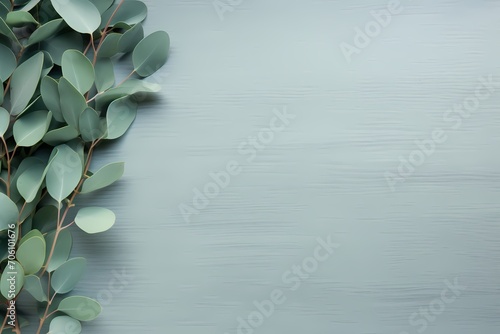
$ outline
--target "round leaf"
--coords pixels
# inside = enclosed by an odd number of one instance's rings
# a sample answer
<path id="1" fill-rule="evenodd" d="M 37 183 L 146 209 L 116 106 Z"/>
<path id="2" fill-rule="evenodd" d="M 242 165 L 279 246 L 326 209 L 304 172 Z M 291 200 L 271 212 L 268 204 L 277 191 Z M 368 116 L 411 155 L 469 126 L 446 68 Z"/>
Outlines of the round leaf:
<path id="1" fill-rule="evenodd" d="M 82 176 L 83 170 L 82 162 L 78 154 L 65 144 L 55 147 L 56 153 L 49 165 L 46 177 L 46 184 L 48 192 L 56 201 L 61 202 L 72 193 L 79 183 Z"/>
<path id="2" fill-rule="evenodd" d="M 61 301 L 58 307 L 58 310 L 65 313 L 75 319 L 82 321 L 90 321 L 95 319 L 101 313 L 102 309 L 99 303 L 91 298 L 79 296 L 73 296 L 65 298 Z"/>
<path id="3" fill-rule="evenodd" d="M 14 138 L 18 146 L 23 147 L 29 147 L 34 145 L 40 141 L 46 133 L 48 129 L 53 113 L 41 110 L 40 111 L 36 111 L 20 118 L 14 123 L 13 130 Z"/>
<path id="4" fill-rule="evenodd" d="M 2 62 L 2 64 L 0 67 L 0 79 L 3 83 L 4 82 L 10 77 L 16 68 L 17 64 L 17 61 L 15 56 L 11 49 L 2 44 L 0 44 L 0 58 Z"/>
<path id="5" fill-rule="evenodd" d="M 134 68 L 137 74 L 143 77 L 150 76 L 166 63 L 170 45 L 169 35 L 163 31 L 158 31 L 143 39 L 135 48 L 132 56 Z"/>
<path id="6" fill-rule="evenodd" d="M 44 54 L 40 52 L 24 62 L 13 72 L 11 80 L 11 114 L 15 116 L 23 112 L 26 107 L 27 107 L 35 92 L 39 82 L 42 70 L 44 58 Z"/>
<path id="7" fill-rule="evenodd" d="M 16 254 L 17 259 L 24 269 L 25 274 L 29 275 L 37 273 L 40 270 L 44 263 L 45 257 L 45 252 L 46 248 L 45 241 L 42 235 L 38 230 L 33 230 L 38 232 L 38 233 L 26 235 L 22 240 Z"/>
<path id="8" fill-rule="evenodd" d="M 83 258 L 73 258 L 63 264 L 57 269 L 56 269 L 52 275 L 51 281 L 51 285 L 54 290 L 56 294 L 64 294 L 69 292 L 73 289 L 83 276 L 85 272 L 86 266 L 86 260 Z"/>
<path id="9" fill-rule="evenodd" d="M 75 222 L 77 226 L 87 233 L 91 234 L 100 233 L 109 230 L 114 224 L 116 220 L 115 214 L 110 210 L 104 208 L 94 207 L 89 207 L 80 209 L 75 218 Z"/>
<path id="10" fill-rule="evenodd" d="M 145 4 L 139 1 L 125 1 L 116 12 L 117 7 L 118 9 L 118 4 L 113 5 L 107 10 L 103 13 L 101 27 L 102 29 L 108 22 L 112 15 L 113 17 L 110 22 L 109 26 L 112 27 L 119 23 L 125 23 L 129 25 L 133 25 L 142 22 L 146 18 L 147 14 L 147 8 Z"/>
<path id="11" fill-rule="evenodd" d="M 6 195 L 0 192 L 0 231 L 3 231 L 9 229 L 9 225 L 13 224 L 17 224 L 18 217 L 19 213 L 18 209 L 15 203 Z"/>
<path id="12" fill-rule="evenodd" d="M 144 37 L 144 30 L 141 23 L 139 23 L 127 31 L 122 35 L 118 44 L 118 51 L 120 52 L 127 53 L 133 51 L 136 46 Z"/>
<path id="13" fill-rule="evenodd" d="M 82 330 L 82 327 L 79 321 L 68 316 L 58 316 L 53 319 L 50 323 L 49 332 L 46 334 L 80 334 Z"/>
<path id="14" fill-rule="evenodd" d="M 96 111 L 91 108 L 86 108 L 88 109 L 84 110 L 80 116 L 79 123 L 80 131 L 83 140 L 87 142 L 91 142 L 102 137 L 104 133 L 102 130 L 100 123 L 100 119 Z"/>
<path id="15" fill-rule="evenodd" d="M 47 301 L 47 297 L 45 293 L 41 284 L 40 278 L 34 275 L 30 275 L 25 277 L 24 288 L 27 292 L 31 294 L 37 301 L 42 302 Z"/>
<path id="16" fill-rule="evenodd" d="M 123 176 L 124 170 L 124 165 L 123 161 L 118 163 L 112 163 L 107 165 L 103 167 L 95 173 L 89 178 L 84 181 L 82 188 L 81 193 L 89 193 L 106 187 L 112 184 L 118 180 Z"/>
<path id="17" fill-rule="evenodd" d="M 63 54 L 62 59 L 62 69 L 63 75 L 72 85 L 76 87 L 81 94 L 83 94 L 90 90 L 94 82 L 95 78 L 94 69 L 92 64 L 89 59 L 80 52 L 76 50 L 68 50 Z"/>
<path id="18" fill-rule="evenodd" d="M 57 12 L 73 30 L 77 31 L 83 34 L 90 34 L 99 28 L 101 21 L 101 16 L 99 11 L 94 4 L 87 0 L 51 0 L 52 5 Z"/>
<path id="19" fill-rule="evenodd" d="M 27 170 L 22 173 L 17 180 L 17 188 L 19 192 L 24 199 L 28 203 L 32 202 L 35 198 L 42 184 L 45 174 L 46 165 L 42 161 L 37 159 L 34 163 L 29 166 Z"/>
<path id="20" fill-rule="evenodd" d="M 14 27 L 22 27 L 31 24 L 38 24 L 38 23 L 30 13 L 25 11 L 19 10 L 20 11 L 15 11 L 11 12 L 7 15 L 6 20 L 5 20 L 8 25 Z"/>
<path id="21" fill-rule="evenodd" d="M 50 131 L 44 136 L 42 140 L 46 143 L 53 146 L 57 145 L 62 144 L 71 140 L 78 137 L 79 133 L 76 129 L 71 126 L 68 125 L 61 128 Z"/>
<path id="22" fill-rule="evenodd" d="M 137 105 L 132 99 L 128 97 L 123 97 L 125 98 L 120 98 L 111 103 L 108 109 L 107 116 L 106 114 L 108 132 L 106 138 L 111 140 L 116 139 L 122 136 L 128 130 L 130 126 L 134 121 L 137 114 Z"/>
<path id="23" fill-rule="evenodd" d="M 73 243 L 72 238 L 71 232 L 67 229 L 63 229 L 59 234 L 50 262 L 47 267 L 47 271 L 50 272 L 54 271 L 67 261 L 70 255 Z M 55 231 L 47 234 L 46 239 L 46 257 L 45 261 L 47 261 L 55 238 Z"/>
<path id="24" fill-rule="evenodd" d="M 114 66 L 111 60 L 107 58 L 99 58 L 96 63 L 95 68 L 95 82 L 98 92 L 102 92 L 113 87 L 115 81 Z"/>
<path id="25" fill-rule="evenodd" d="M 79 127 L 79 122 L 80 114 L 87 108 L 87 104 L 85 99 L 82 94 L 78 91 L 76 87 L 71 84 L 66 78 L 62 77 L 59 83 L 59 89 L 60 103 L 62 114 L 66 122 L 77 130 Z"/>
<path id="26" fill-rule="evenodd" d="M 10 120 L 10 115 L 7 110 L 1 107 L 0 108 L 0 137 L 3 137 L 9 126 Z"/>
<path id="27" fill-rule="evenodd" d="M 32 45 L 43 41 L 50 38 L 64 27 L 64 21 L 61 17 L 61 19 L 56 19 L 48 22 L 41 26 L 32 33 L 28 40 L 28 45 Z"/>
<path id="28" fill-rule="evenodd" d="M 3 296 L 8 300 L 14 299 L 21 290 L 24 284 L 24 270 L 22 266 L 16 261 L 8 261 L 8 263 L 2 274 L 0 278 L 0 291 Z M 12 283 L 15 287 L 13 291 L 10 288 Z"/>
<path id="29" fill-rule="evenodd" d="M 54 79 L 46 75 L 41 81 L 40 89 L 41 93 L 42 99 L 48 109 L 53 112 L 53 118 L 59 122 L 64 122 L 64 120 L 61 109 L 60 103 L 60 99 L 58 87 L 58 82 Z"/>

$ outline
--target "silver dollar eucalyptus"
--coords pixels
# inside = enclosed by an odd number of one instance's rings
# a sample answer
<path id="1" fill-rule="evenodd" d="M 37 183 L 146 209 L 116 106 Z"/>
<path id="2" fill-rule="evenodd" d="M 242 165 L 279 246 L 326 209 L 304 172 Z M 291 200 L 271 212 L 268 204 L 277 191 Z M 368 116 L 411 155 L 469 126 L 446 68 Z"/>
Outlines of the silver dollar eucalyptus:
<path id="1" fill-rule="evenodd" d="M 116 218 L 114 212 L 102 207 L 85 207 L 75 210 L 75 202 L 81 194 L 88 194 L 113 184 L 124 174 L 124 164 L 119 162 L 96 167 L 90 162 L 100 143 L 117 139 L 124 135 L 135 119 L 139 102 L 148 94 L 159 90 L 159 85 L 142 80 L 153 74 L 167 62 L 170 43 L 168 34 L 160 30 L 145 37 L 142 23 L 148 14 L 144 2 L 130 0 L 0 0 L 0 130 L 0 333 L 62 333 L 77 334 L 82 332 L 82 322 L 91 321 L 101 313 L 101 306 L 93 299 L 71 293 L 86 270 L 86 259 L 71 255 L 73 240 L 71 230 L 77 228 L 89 234 L 105 232 L 114 225 Z M 131 62 L 132 72 L 119 82 L 115 82 L 115 63 Z M 38 316 L 38 323 L 27 323 Z"/>

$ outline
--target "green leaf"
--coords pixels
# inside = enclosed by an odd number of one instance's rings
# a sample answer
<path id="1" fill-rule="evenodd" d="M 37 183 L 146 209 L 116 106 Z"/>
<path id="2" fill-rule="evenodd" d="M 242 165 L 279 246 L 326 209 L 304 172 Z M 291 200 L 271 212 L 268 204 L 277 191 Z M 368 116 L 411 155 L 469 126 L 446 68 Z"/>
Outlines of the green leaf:
<path id="1" fill-rule="evenodd" d="M 18 44 L 20 44 L 18 40 L 13 31 L 9 27 L 3 18 L 0 17 L 0 34 L 5 36 L 12 40 L 13 41 Z"/>
<path id="2" fill-rule="evenodd" d="M 1 107 L 0 108 L 0 137 L 3 137 L 9 126 L 10 119 L 10 115 L 7 110 Z"/>
<path id="3" fill-rule="evenodd" d="M 7 16 L 5 21 L 9 26 L 14 27 L 22 27 L 31 24 L 37 25 L 38 23 L 34 18 L 29 12 L 18 10 L 20 11 L 14 11 L 9 13 Z"/>
<path id="4" fill-rule="evenodd" d="M 62 72 L 64 77 L 75 87 L 76 87 L 81 94 L 88 92 L 94 83 L 95 77 L 94 69 L 92 64 L 89 59 L 80 52 L 76 50 L 68 50 L 63 54 L 62 59 Z"/>
<path id="5" fill-rule="evenodd" d="M 70 31 L 56 36 L 50 39 L 43 41 L 42 46 L 43 50 L 47 50 L 52 57 L 54 64 L 61 65 L 63 53 L 69 49 L 83 51 L 83 39 L 82 35 L 74 31 Z"/>
<path id="6" fill-rule="evenodd" d="M 64 122 L 64 120 L 61 109 L 59 92 L 58 83 L 56 80 L 46 75 L 41 81 L 40 89 L 42 98 L 46 106 L 53 114 L 54 119 L 60 122 Z"/>
<path id="7" fill-rule="evenodd" d="M 30 147 L 34 145 L 40 141 L 46 133 L 49 127 L 52 117 L 52 113 L 49 111 L 39 110 L 21 117 L 14 123 L 13 130 L 14 138 L 18 146 L 23 147 Z"/>
<path id="8" fill-rule="evenodd" d="M 60 294 L 64 294 L 69 292 L 73 289 L 83 276 L 85 272 L 86 266 L 86 262 L 85 258 L 74 258 L 69 260 L 63 264 L 53 272 L 51 280 L 51 285 L 55 293 Z"/>
<path id="9" fill-rule="evenodd" d="M 50 21 L 45 24 L 41 26 L 32 33 L 28 40 L 27 45 L 32 45 L 43 41 L 50 38 L 62 29 L 65 26 L 63 18 Z"/>
<path id="10" fill-rule="evenodd" d="M 83 170 L 82 162 L 78 154 L 66 145 L 62 145 L 55 147 L 56 153 L 49 165 L 46 177 L 46 183 L 47 189 L 52 198 L 53 198 L 60 203 L 73 192 L 79 183 L 82 176 Z"/>
<path id="11" fill-rule="evenodd" d="M 102 94 L 97 96 L 96 101 L 96 109 L 101 109 L 107 104 L 115 100 L 129 95 L 142 94 L 156 92 L 160 91 L 160 86 L 157 84 L 146 82 L 148 81 L 134 79 L 130 79 L 125 82 L 119 86 L 111 89 Z"/>
<path id="12" fill-rule="evenodd" d="M 123 176 L 124 172 L 124 164 L 122 161 L 117 163 L 112 163 L 105 166 L 100 169 L 89 178 L 84 181 L 81 191 L 81 193 L 89 193 L 106 187 L 112 184 L 118 180 Z"/>
<path id="13" fill-rule="evenodd" d="M 109 33 L 105 38 L 99 50 L 98 55 L 99 58 L 110 58 L 117 54 L 118 52 L 118 44 L 122 35 L 117 33 Z"/>
<path id="14" fill-rule="evenodd" d="M 17 188 L 19 192 L 24 199 L 28 203 L 32 202 L 35 198 L 39 190 L 42 185 L 46 172 L 46 165 L 41 160 L 37 159 L 35 163 L 31 164 L 30 165 L 27 170 L 22 173 L 17 180 Z"/>
<path id="15" fill-rule="evenodd" d="M 80 334 L 82 330 L 82 327 L 79 321 L 68 316 L 58 316 L 51 320 L 49 328 L 49 332 L 46 334 Z"/>
<path id="16" fill-rule="evenodd" d="M 3 83 L 4 82 L 10 77 L 16 68 L 17 66 L 17 61 L 15 56 L 11 49 L 2 44 L 0 44 L 0 57 L 2 64 L 2 66 L 0 66 L 0 79 Z"/>
<path id="17" fill-rule="evenodd" d="M 51 0 L 53 7 L 72 29 L 83 34 L 91 34 L 98 29 L 101 23 L 101 16 L 99 11 L 94 4 L 87 0 Z"/>
<path id="18" fill-rule="evenodd" d="M 45 292 L 41 284 L 40 278 L 34 275 L 25 276 L 24 289 L 38 301 L 41 302 L 47 301 L 47 297 Z"/>
<path id="19" fill-rule="evenodd" d="M 29 11 L 35 7 L 41 0 L 32 0 L 28 2 L 21 10 L 25 11 Z"/>
<path id="20" fill-rule="evenodd" d="M 100 120 L 99 116 L 95 110 L 91 108 L 87 108 L 81 113 L 79 121 L 80 131 L 82 138 L 85 142 L 92 142 L 100 138 L 105 134 L 101 127 Z"/>
<path id="21" fill-rule="evenodd" d="M 139 1 L 125 1 L 116 12 L 117 7 L 118 9 L 118 3 L 112 6 L 102 15 L 102 19 L 101 28 L 103 28 L 108 22 L 112 15 L 113 17 L 110 22 L 110 27 L 114 26 L 118 23 L 125 23 L 129 25 L 133 25 L 142 22 L 146 18 L 147 14 L 147 8 L 145 4 Z"/>
<path id="22" fill-rule="evenodd" d="M 17 207 L 15 203 L 6 195 L 0 192 L 0 231 L 3 231 L 9 229 L 9 225 L 13 224 L 17 225 L 18 218 L 19 212 Z"/>
<path id="23" fill-rule="evenodd" d="M 95 5 L 101 14 L 103 14 L 114 2 L 114 0 L 88 0 L 91 2 Z"/>
<path id="24" fill-rule="evenodd" d="M 7 16 L 10 11 L 9 8 L 7 8 L 4 4 L 0 2 L 0 18 L 4 19 L 5 20 Z"/>
<path id="25" fill-rule="evenodd" d="M 95 68 L 95 82 L 98 92 L 102 92 L 114 86 L 115 81 L 114 66 L 111 60 L 107 58 L 99 58 L 96 63 Z"/>
<path id="26" fill-rule="evenodd" d="M 133 27 L 122 35 L 118 44 L 118 51 L 124 53 L 132 52 L 137 45 L 144 37 L 144 30 L 142 24 L 138 23 Z"/>
<path id="27" fill-rule="evenodd" d="M 22 239 L 19 247 L 16 254 L 17 259 L 24 269 L 26 275 L 36 274 L 42 267 L 44 263 L 45 257 L 45 252 L 46 248 L 45 241 L 42 234 L 36 230 L 32 230 L 38 233 L 31 233 L 27 235 Z"/>
<path id="28" fill-rule="evenodd" d="M 143 39 L 135 48 L 132 56 L 135 72 L 143 77 L 149 76 L 156 72 L 161 67 L 165 64 L 168 58 L 170 43 L 169 35 L 163 31 L 158 31 Z"/>
<path id="29" fill-rule="evenodd" d="M 48 263 L 47 270 L 48 272 L 52 272 L 57 269 L 63 264 L 67 261 L 70 255 L 73 243 L 72 236 L 70 231 L 64 228 L 59 234 L 54 251 L 49 264 Z M 46 257 L 45 262 L 47 261 L 55 238 L 56 231 L 47 234 L 46 239 Z"/>
<path id="30" fill-rule="evenodd" d="M 39 83 L 44 59 L 44 53 L 40 52 L 35 55 L 23 63 L 13 72 L 11 80 L 11 114 L 16 116 L 23 112 L 28 105 L 34 94 Z"/>
<path id="31" fill-rule="evenodd" d="M 67 126 L 50 131 L 44 136 L 42 140 L 46 143 L 53 146 L 59 145 L 78 137 L 80 132 L 71 126 L 67 125 Z"/>
<path id="32" fill-rule="evenodd" d="M 75 218 L 75 222 L 77 226 L 85 232 L 89 234 L 93 234 L 100 233 L 104 232 L 110 229 L 114 224 L 116 220 L 116 216 L 111 210 L 103 208 L 97 207 L 87 207 L 79 210 Z"/>
<path id="33" fill-rule="evenodd" d="M 118 99 L 111 103 L 108 109 L 106 117 L 107 121 L 107 135 L 106 139 L 112 140 L 120 137 L 125 134 L 135 119 L 137 112 L 137 103 L 128 97 L 124 97 Z"/>
<path id="34" fill-rule="evenodd" d="M 0 291 L 3 296 L 8 300 L 14 299 L 21 290 L 24 284 L 24 270 L 22 266 L 16 261 L 8 261 L 7 267 L 4 270 L 0 278 Z M 12 282 L 14 286 L 14 290 L 10 289 Z M 15 278 L 12 281 L 11 278 Z"/>
<path id="35" fill-rule="evenodd" d="M 81 114 L 87 107 L 86 101 L 84 97 L 66 78 L 62 77 L 59 82 L 59 88 L 60 104 L 63 116 L 66 122 L 77 130 L 79 127 L 79 119 Z"/>
<path id="36" fill-rule="evenodd" d="M 81 296 L 72 296 L 66 298 L 59 303 L 58 310 L 70 316 L 75 319 L 82 321 L 89 321 L 93 320 L 98 317 L 102 310 L 100 304 L 96 301 L 90 298 Z"/>
<path id="37" fill-rule="evenodd" d="M 45 234 L 46 233 L 55 229 L 57 225 L 58 212 L 57 208 L 51 205 L 40 207 L 33 217 L 33 222 L 32 224 L 33 228 L 38 230 Z M 46 243 L 49 243 L 48 237 L 46 235 Z"/>

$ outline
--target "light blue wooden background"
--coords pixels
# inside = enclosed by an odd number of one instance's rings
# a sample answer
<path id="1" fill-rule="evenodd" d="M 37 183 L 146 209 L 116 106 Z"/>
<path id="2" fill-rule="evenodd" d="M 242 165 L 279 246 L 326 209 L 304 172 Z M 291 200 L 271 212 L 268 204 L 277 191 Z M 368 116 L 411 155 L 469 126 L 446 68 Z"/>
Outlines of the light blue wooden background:
<path id="1" fill-rule="evenodd" d="M 96 238 L 82 235 L 74 254 L 87 256 L 91 267 L 79 291 L 107 302 L 100 320 L 85 326 L 85 333 L 117 333 L 237 334 L 238 319 L 254 311 L 253 301 L 266 299 L 276 287 L 286 292 L 287 300 L 253 333 L 262 334 L 336 333 L 383 334 L 417 333 L 424 327 L 411 324 L 408 318 L 440 297 L 446 281 L 456 279 L 468 288 L 440 314 L 428 321 L 427 334 L 497 334 L 500 329 L 500 155 L 500 87 L 456 130 L 443 120 L 443 113 L 473 95 L 481 77 L 491 76 L 500 83 L 500 2 L 491 0 L 401 0 L 403 11 L 349 64 L 338 46 L 343 42 L 352 43 L 355 27 L 371 21 L 370 11 L 384 9 L 389 1 L 275 0 L 244 0 L 220 20 L 210 0 L 146 0 L 150 10 L 146 31 L 167 30 L 173 40 L 169 64 L 154 77 L 164 88 L 158 101 L 145 104 L 133 128 L 121 143 L 102 149 L 96 166 L 107 161 L 126 161 L 126 175 L 119 184 L 86 201 L 115 209 L 119 222 L 110 232 Z M 222 170 L 231 159 L 243 163 L 244 170 L 187 225 L 179 211 L 179 204 L 192 202 L 193 190 L 210 182 L 209 172 Z M 416 147 L 413 141 L 429 139 L 434 128 L 446 128 L 448 139 L 392 193 L 385 180 L 385 171 L 396 172 L 400 156 L 407 157 Z M 294 292 L 281 279 L 283 273 L 313 254 L 316 238 L 330 235 L 342 246 Z M 250 163 L 237 151 L 240 144 L 269 124 L 275 108 L 284 108 L 297 117 Z M 135 276 L 123 279 L 127 287 L 112 283 L 115 271 Z"/>

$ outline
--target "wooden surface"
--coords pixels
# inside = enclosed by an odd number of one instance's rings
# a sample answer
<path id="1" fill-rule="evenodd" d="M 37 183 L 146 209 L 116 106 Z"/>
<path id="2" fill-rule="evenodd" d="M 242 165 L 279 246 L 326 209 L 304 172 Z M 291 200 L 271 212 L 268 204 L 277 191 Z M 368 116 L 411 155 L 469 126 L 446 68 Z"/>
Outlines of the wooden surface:
<path id="1" fill-rule="evenodd" d="M 237 334 L 238 317 L 246 318 L 257 309 L 253 302 L 267 299 L 275 288 L 285 293 L 286 299 L 253 333 L 264 334 L 335 333 L 392 334 L 411 333 L 498 334 L 500 327 L 500 157 L 500 85 L 459 127 L 443 118 L 447 110 L 473 96 L 481 78 L 491 76 L 500 83 L 500 4 L 496 1 L 435 0 L 401 1 L 403 10 L 349 63 L 341 52 L 341 42 L 353 43 L 356 28 L 374 20 L 369 11 L 385 9 L 389 1 L 332 0 L 244 0 L 220 20 L 210 0 L 146 0 L 150 10 L 146 31 L 167 30 L 173 42 L 168 65 L 152 78 L 164 87 L 158 100 L 144 105 L 135 125 L 121 143 L 103 148 L 96 166 L 108 161 L 126 161 L 126 174 L 121 183 L 84 202 L 115 209 L 119 222 L 110 232 L 96 238 L 82 235 L 73 254 L 88 256 L 90 269 L 79 291 L 105 302 L 102 318 L 84 327 L 85 333 L 117 333 Z M 238 162 L 243 170 L 187 224 L 178 207 L 183 203 L 192 205 L 194 188 L 202 189 L 211 179 L 209 173 L 223 170 L 230 161 Z M 414 141 L 431 139 L 433 130 L 441 128 L 448 138 L 392 192 L 385 178 L 386 172 L 396 173 L 402 157 L 407 158 L 417 147 Z M 318 239 L 330 236 L 341 246 L 293 291 L 281 277 L 294 265 L 313 255 Z M 250 163 L 237 149 L 251 136 L 257 136 L 273 119 L 273 110 L 285 110 L 296 116 Z M 411 314 L 438 306 L 442 291 L 447 289 L 446 280 L 468 287 L 437 315 L 425 318 Z M 124 280 L 125 288 L 113 281 L 114 272 L 124 270 L 135 277 Z"/>

